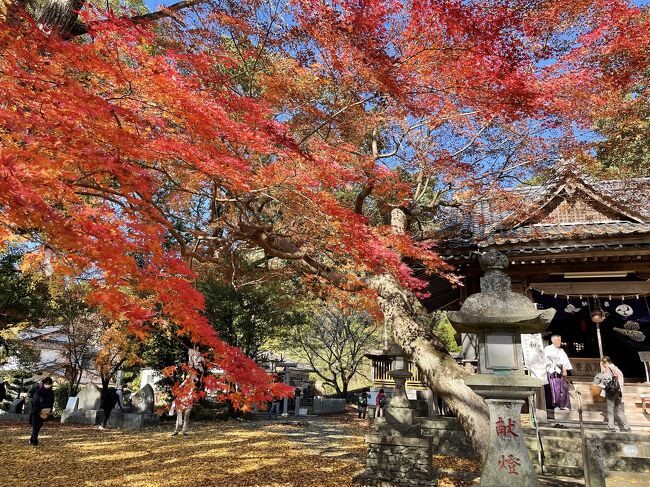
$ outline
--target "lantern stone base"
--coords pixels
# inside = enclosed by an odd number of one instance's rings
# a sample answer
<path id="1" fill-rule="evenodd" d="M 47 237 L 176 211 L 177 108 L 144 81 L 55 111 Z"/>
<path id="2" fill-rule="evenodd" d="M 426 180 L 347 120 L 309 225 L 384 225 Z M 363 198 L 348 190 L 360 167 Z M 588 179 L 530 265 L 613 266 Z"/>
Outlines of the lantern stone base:
<path id="1" fill-rule="evenodd" d="M 394 427 L 398 429 L 405 428 L 409 428 L 413 425 L 414 419 L 414 410 L 407 407 L 396 407 L 391 404 L 386 410 L 386 421 L 387 425 Z"/>
<path id="2" fill-rule="evenodd" d="M 486 459 L 482 467 L 480 487 L 539 487 L 539 483 L 529 456 L 521 426 L 521 410 L 524 400 L 494 399 L 486 399 L 490 415 L 490 442 Z"/>
<path id="3" fill-rule="evenodd" d="M 431 437 L 418 438 L 377 434 L 366 435 L 365 441 L 368 446 L 368 454 L 366 464 L 366 470 L 354 479 L 357 484 L 379 486 L 418 486 L 435 487 L 437 483 L 432 464 L 433 444 Z"/>

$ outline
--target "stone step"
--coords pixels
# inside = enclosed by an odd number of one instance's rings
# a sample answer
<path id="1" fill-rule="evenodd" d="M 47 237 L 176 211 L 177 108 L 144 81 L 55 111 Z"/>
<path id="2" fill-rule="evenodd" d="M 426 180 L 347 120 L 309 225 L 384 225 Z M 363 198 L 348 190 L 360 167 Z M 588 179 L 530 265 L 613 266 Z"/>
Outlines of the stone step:
<path id="1" fill-rule="evenodd" d="M 570 421 L 575 422 L 579 422 L 579 413 L 575 410 L 570 410 L 566 411 L 548 411 L 548 421 L 552 423 L 557 422 L 561 422 L 559 423 Z M 596 423 L 607 422 L 607 414 L 605 408 L 599 408 L 596 410 L 590 410 L 585 408 L 583 411 L 583 421 L 587 423 Z M 642 412 L 630 411 L 626 410 L 626 417 L 631 425 L 650 428 L 650 414 L 643 414 Z"/>
<path id="2" fill-rule="evenodd" d="M 606 466 L 606 470 L 610 471 L 623 472 L 650 473 L 650 460 L 643 458 L 636 459 L 627 457 L 628 458 L 618 458 L 611 462 Z M 571 477 L 582 477 L 583 474 L 582 461 L 581 455 L 574 465 L 569 465 L 557 464 L 544 457 L 544 474 L 557 475 Z M 530 457 L 537 473 L 541 474 L 538 459 Z"/>
<path id="3" fill-rule="evenodd" d="M 641 411 L 641 400 L 638 396 L 630 395 L 625 395 L 622 397 L 622 401 L 626 407 L 638 407 Z M 596 401 L 588 400 L 583 400 L 582 403 L 583 407 L 592 409 L 595 408 L 605 408 L 607 403 L 608 402 L 604 399 Z M 571 404 L 573 409 L 577 409 L 578 401 L 572 399 Z M 650 413 L 650 406 L 648 410 Z"/>
<path id="4" fill-rule="evenodd" d="M 646 384 L 644 383 L 640 384 L 636 383 L 624 383 L 624 393 L 639 394 L 645 393 L 650 394 L 650 384 Z M 594 384 L 590 382 L 588 383 L 580 383 L 574 382 L 573 386 L 584 395 L 591 394 L 591 388 Z"/>
<path id="5" fill-rule="evenodd" d="M 576 478 L 581 478 L 583 475 L 583 471 L 582 466 L 575 466 L 571 467 L 550 465 L 544 464 L 543 474 L 547 475 L 558 476 Z M 541 474 L 542 472 L 537 462 L 534 462 L 533 465 L 535 469 L 536 473 Z"/>

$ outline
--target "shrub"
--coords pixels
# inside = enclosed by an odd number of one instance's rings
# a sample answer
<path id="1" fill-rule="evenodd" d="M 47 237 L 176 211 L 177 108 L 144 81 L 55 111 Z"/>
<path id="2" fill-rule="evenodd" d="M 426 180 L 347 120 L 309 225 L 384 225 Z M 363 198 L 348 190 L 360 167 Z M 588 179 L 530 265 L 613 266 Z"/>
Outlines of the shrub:
<path id="1" fill-rule="evenodd" d="M 201 404 L 195 404 L 192 409 L 190 415 L 191 419 L 196 421 L 207 420 L 214 420 L 219 419 L 223 416 L 221 412 L 215 409 L 208 408 Z"/>
<path id="2" fill-rule="evenodd" d="M 56 410 L 62 411 L 66 408 L 68 398 L 70 394 L 70 387 L 68 382 L 61 382 L 54 390 L 54 405 Z"/>

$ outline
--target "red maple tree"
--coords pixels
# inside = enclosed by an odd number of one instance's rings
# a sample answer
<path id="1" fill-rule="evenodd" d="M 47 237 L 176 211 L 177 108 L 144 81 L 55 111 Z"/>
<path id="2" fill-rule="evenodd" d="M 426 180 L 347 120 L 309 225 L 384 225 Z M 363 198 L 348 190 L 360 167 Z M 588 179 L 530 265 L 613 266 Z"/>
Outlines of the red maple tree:
<path id="1" fill-rule="evenodd" d="M 133 18 L 90 10 L 78 15 L 84 2 L 54 3 L 22 11 L 22 3 L 8 3 L 0 41 L 0 244 L 27 241 L 53 251 L 55 272 L 87 276 L 95 287 L 90 299 L 112 317 L 129 323 L 130 332 L 142 336 L 174 323 L 195 342 L 213 351 L 208 366 L 224 370 L 208 384 L 242 407 L 287 392 L 240 352 L 220 341 L 201 313 L 205 303 L 192 285 L 192 264 L 233 262 L 241 256 L 261 255 L 285 273 L 300 273 L 308 282 L 377 302 L 396 339 L 417 364 L 428 384 L 451 406 L 480 452 L 489 436 L 486 404 L 462 382 L 466 374 L 453 362 L 438 339 L 421 328 L 416 296 L 426 283 L 414 277 L 404 258 L 417 259 L 430 273 L 453 274 L 434 249 L 435 224 L 439 208 L 496 187 L 508 179 L 526 176 L 554 153 L 581 150 L 575 127 L 589 127 L 593 111 L 630 89 L 648 65 L 648 19 L 624 1 L 489 2 L 372 0 L 267 2 L 236 1 L 181 2 L 169 11 Z"/>

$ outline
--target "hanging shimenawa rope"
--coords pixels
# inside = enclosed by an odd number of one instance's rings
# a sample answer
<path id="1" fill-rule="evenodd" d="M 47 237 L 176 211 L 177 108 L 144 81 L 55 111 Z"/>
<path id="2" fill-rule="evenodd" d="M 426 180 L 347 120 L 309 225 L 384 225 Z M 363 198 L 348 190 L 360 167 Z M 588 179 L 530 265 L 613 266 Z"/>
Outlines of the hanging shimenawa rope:
<path id="1" fill-rule="evenodd" d="M 596 293 L 590 296 L 594 298 L 607 298 L 608 300 L 619 299 L 622 301 L 634 299 L 637 300 L 643 298 L 650 315 L 650 306 L 647 297 L 650 296 L 650 293 L 644 294 L 622 294 L 618 295 L 609 293 L 603 294 Z M 536 289 L 532 286 L 528 286 L 525 291 L 524 294 L 531 290 L 539 293 L 542 295 L 553 295 L 554 298 L 557 298 L 578 299 L 582 300 L 587 295 L 583 294 L 547 293 L 547 291 Z"/>

